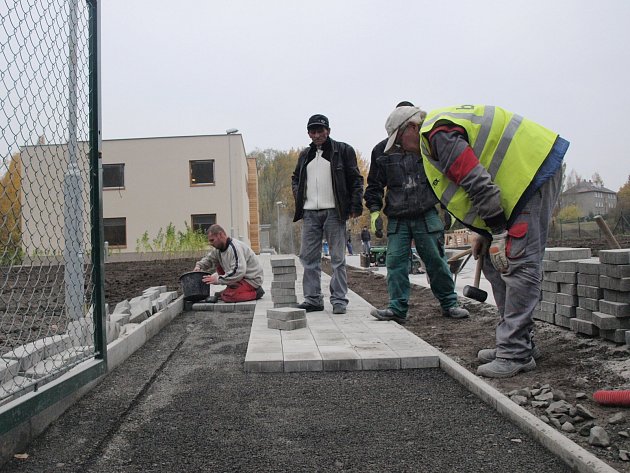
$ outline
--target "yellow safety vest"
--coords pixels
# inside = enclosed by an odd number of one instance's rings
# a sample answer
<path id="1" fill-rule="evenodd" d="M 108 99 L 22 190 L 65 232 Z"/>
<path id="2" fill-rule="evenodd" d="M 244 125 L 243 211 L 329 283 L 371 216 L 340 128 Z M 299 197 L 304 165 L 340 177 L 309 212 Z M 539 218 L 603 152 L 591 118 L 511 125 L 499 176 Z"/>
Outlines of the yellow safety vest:
<path id="1" fill-rule="evenodd" d="M 459 186 L 447 178 L 435 165 L 436 161 L 431 158 L 431 149 L 428 137 L 434 128 L 447 123 L 459 125 L 466 130 L 469 143 L 481 164 L 489 173 L 493 181 L 500 189 L 501 203 L 506 219 L 509 219 L 515 206 L 534 178 L 538 170 L 549 154 L 559 134 L 520 116 L 496 106 L 461 105 L 430 111 L 420 129 L 421 144 L 421 153 L 427 178 L 438 198 L 457 219 L 472 227 L 490 231 L 485 222 L 477 214 L 467 193 Z"/>

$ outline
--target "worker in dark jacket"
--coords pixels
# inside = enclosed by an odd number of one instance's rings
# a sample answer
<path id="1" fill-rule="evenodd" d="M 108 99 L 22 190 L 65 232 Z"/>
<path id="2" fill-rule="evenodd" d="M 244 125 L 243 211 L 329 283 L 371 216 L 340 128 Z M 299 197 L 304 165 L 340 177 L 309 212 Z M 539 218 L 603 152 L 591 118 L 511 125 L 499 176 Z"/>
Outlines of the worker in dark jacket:
<path id="1" fill-rule="evenodd" d="M 303 220 L 300 256 L 300 261 L 304 268 L 303 282 L 304 302 L 297 306 L 309 312 L 324 310 L 323 297 L 321 290 L 321 243 L 323 238 L 328 242 L 333 275 L 330 284 L 331 302 L 334 314 L 344 314 L 348 303 L 347 294 L 347 279 L 345 262 L 346 234 L 346 222 L 348 218 L 361 216 L 362 211 L 363 179 L 358 168 L 355 150 L 349 145 L 329 138 L 330 130 L 328 118 L 320 114 L 311 116 L 307 124 L 307 132 L 312 141 L 309 147 L 300 153 L 292 178 L 292 189 L 295 200 L 295 221 Z"/>
<path id="2" fill-rule="evenodd" d="M 387 231 L 388 242 L 386 259 L 389 300 L 388 308 L 375 309 L 370 313 L 379 320 L 393 320 L 404 325 L 406 321 L 410 288 L 409 273 L 408 269 L 411 243 L 414 241 L 419 255 L 425 265 L 429 278 L 432 291 L 440 303 L 443 316 L 459 319 L 468 317 L 468 311 L 459 306 L 454 284 L 444 251 L 444 226 L 436 209 L 437 199 L 427 182 L 420 156 L 395 147 L 388 155 L 384 151 L 387 138 L 376 145 L 372 152 L 365 196 L 365 203 L 370 212 L 373 232 L 375 232 L 375 224 L 382 208 L 388 218 Z M 403 101 L 399 106 L 410 104 Z M 385 204 L 383 209 L 383 198 L 385 193 Z"/>

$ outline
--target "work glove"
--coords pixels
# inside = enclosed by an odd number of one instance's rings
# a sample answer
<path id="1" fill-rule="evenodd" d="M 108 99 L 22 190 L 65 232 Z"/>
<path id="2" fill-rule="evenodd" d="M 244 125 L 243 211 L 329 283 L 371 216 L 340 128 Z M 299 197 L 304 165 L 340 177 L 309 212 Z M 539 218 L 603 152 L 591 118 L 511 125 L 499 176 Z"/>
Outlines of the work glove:
<path id="1" fill-rule="evenodd" d="M 371 231 L 374 235 L 376 231 L 376 221 L 379 217 L 380 216 L 380 212 L 376 211 L 372 211 L 371 213 L 370 211 Z"/>
<path id="2" fill-rule="evenodd" d="M 484 236 L 479 234 L 475 234 L 472 238 L 473 238 L 471 249 L 472 249 L 472 256 L 476 261 L 479 257 L 483 257 L 488 251 L 489 246 L 491 242 Z"/>
<path id="3" fill-rule="evenodd" d="M 489 249 L 489 256 L 492 263 L 496 270 L 502 273 L 506 272 L 508 269 L 508 260 L 506 254 L 506 245 L 508 234 L 506 230 L 498 234 L 492 234 L 492 240 Z"/>

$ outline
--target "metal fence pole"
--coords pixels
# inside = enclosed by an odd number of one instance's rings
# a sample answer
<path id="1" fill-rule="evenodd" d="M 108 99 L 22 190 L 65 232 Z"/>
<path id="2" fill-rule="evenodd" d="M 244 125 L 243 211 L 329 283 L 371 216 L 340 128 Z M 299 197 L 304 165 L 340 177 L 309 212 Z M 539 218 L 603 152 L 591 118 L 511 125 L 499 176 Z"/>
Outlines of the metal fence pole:
<path id="1" fill-rule="evenodd" d="M 70 0 L 69 5 L 69 34 L 68 75 L 69 79 L 68 90 L 68 145 L 69 161 L 64 180 L 64 208 L 63 212 L 64 222 L 64 279 L 66 308 L 69 318 L 76 320 L 84 316 L 85 280 L 83 272 L 83 254 L 81 246 L 82 238 L 83 220 L 81 177 L 78 165 L 77 116 L 78 60 L 77 56 L 78 42 L 77 34 L 78 26 L 78 0 Z"/>

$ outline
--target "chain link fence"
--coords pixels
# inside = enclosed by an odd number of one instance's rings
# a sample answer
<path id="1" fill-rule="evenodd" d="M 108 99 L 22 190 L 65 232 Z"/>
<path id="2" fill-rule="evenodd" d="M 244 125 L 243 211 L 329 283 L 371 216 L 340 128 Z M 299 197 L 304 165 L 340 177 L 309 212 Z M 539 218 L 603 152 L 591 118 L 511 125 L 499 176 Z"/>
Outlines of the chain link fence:
<path id="1" fill-rule="evenodd" d="M 90 6 L 86 0 L 50 0 L 44 1 L 0 0 L 0 185 L 0 405 L 53 380 L 79 363 L 96 355 L 93 312 L 94 280 L 91 261 L 93 200 L 90 177 Z"/>

